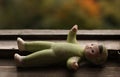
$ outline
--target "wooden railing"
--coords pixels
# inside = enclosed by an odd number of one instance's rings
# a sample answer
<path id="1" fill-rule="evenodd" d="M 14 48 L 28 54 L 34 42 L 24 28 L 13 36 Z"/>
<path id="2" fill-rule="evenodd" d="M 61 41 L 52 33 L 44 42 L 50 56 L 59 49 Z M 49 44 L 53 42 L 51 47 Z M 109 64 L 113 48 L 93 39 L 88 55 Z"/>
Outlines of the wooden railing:
<path id="1" fill-rule="evenodd" d="M 18 36 L 19 37 L 20 37 L 24 39 L 25 40 L 44 40 L 42 41 L 48 40 L 46 41 L 61 42 L 66 41 L 67 33 L 68 35 L 68 30 L 0 30 L 0 57 L 12 57 L 15 52 L 18 52 L 19 53 L 17 46 L 16 40 Z M 80 44 L 85 45 L 91 43 L 104 44 L 107 48 L 109 50 L 109 54 L 114 57 L 114 55 L 118 55 L 120 51 L 120 30 L 79 30 L 77 34 L 77 38 Z M 22 54 L 27 54 L 25 53 L 24 53 Z"/>
<path id="2" fill-rule="evenodd" d="M 85 45 L 89 43 L 92 43 L 103 44 L 107 47 L 109 54 L 109 58 L 106 63 L 102 66 L 92 66 L 88 64 L 82 64 L 77 72 L 75 72 L 67 70 L 67 68 L 63 66 L 53 67 L 55 66 L 44 68 L 39 67 L 35 68 L 17 68 L 15 65 L 15 63 L 13 57 L 14 53 L 18 53 L 26 55 L 30 53 L 23 53 L 18 50 L 16 41 L 17 37 L 20 37 L 27 41 L 36 40 L 50 41 L 57 42 L 65 42 L 68 32 L 68 30 L 0 30 L 0 77 L 119 77 L 120 69 L 120 30 L 79 30 L 77 34 L 77 38 L 79 42 L 81 45 Z"/>

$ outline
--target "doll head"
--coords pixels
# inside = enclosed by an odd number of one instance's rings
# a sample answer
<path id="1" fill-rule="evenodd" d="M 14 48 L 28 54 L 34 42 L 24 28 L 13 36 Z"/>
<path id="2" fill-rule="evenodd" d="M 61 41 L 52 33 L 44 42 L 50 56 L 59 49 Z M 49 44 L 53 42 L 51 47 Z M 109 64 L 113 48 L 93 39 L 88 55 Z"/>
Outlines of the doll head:
<path id="1" fill-rule="evenodd" d="M 103 64 L 106 60 L 108 55 L 107 49 L 102 45 L 92 44 L 88 45 L 85 47 L 85 58 L 90 62 L 97 65 Z"/>

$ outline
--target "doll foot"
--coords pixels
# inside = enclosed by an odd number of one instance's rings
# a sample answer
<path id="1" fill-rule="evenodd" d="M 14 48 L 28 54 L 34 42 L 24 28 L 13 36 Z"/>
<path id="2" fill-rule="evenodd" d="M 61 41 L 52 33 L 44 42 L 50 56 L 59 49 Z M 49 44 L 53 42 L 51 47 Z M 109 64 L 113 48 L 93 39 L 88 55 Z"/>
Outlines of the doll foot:
<path id="1" fill-rule="evenodd" d="M 25 50 L 24 46 L 24 42 L 25 43 L 23 39 L 19 38 L 17 38 L 17 41 L 18 47 L 20 51 L 24 51 Z"/>
<path id="2" fill-rule="evenodd" d="M 20 54 L 15 53 L 14 55 L 14 59 L 16 63 L 17 66 L 21 66 L 22 62 L 22 56 L 18 55 Z"/>
<path id="3" fill-rule="evenodd" d="M 71 31 L 76 32 L 77 32 L 78 28 L 78 25 L 74 25 L 71 30 Z"/>

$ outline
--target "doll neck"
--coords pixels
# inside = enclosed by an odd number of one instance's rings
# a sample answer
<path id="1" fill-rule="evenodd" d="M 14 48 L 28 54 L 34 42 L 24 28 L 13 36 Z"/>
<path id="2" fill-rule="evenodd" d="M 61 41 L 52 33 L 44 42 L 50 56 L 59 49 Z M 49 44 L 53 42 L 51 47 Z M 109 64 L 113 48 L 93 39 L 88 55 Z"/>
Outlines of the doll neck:
<path id="1" fill-rule="evenodd" d="M 82 46 L 83 50 L 82 54 L 83 52 L 83 60 L 86 60 L 85 55 L 85 50 L 86 46 Z"/>

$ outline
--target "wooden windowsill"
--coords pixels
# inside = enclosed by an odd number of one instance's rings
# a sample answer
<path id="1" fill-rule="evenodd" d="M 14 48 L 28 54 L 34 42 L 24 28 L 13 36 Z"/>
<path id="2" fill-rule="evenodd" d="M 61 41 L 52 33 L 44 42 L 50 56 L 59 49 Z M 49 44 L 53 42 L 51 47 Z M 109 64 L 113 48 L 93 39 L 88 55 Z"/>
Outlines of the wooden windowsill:
<path id="1" fill-rule="evenodd" d="M 0 30 L 0 57 L 5 57 L 14 56 L 12 55 L 16 52 L 20 52 L 18 50 L 16 41 L 17 37 L 20 37 L 27 41 L 34 40 L 34 41 L 37 40 L 49 41 L 58 42 L 65 42 L 66 40 L 67 35 L 69 31 L 70 30 Z M 120 30 L 79 30 L 77 34 L 77 38 L 79 42 L 81 45 L 85 45 L 91 43 L 104 44 L 110 52 L 111 51 L 120 51 Z"/>
<path id="2" fill-rule="evenodd" d="M 36 67 L 38 68 L 17 68 L 15 65 L 15 63 L 13 57 L 14 53 L 29 54 L 27 53 L 22 53 L 18 50 L 16 41 L 17 37 L 20 37 L 27 41 L 36 40 L 50 41 L 57 42 L 65 42 L 68 32 L 68 30 L 0 30 L 0 77 L 31 77 L 35 76 L 36 77 L 119 77 L 120 67 L 120 54 L 119 56 L 117 52 L 120 51 L 120 30 L 79 30 L 77 34 L 77 38 L 79 42 L 81 45 L 85 45 L 89 43 L 91 43 L 104 44 L 107 48 L 109 51 L 110 60 L 109 60 L 102 66 L 95 66 L 84 64 L 80 66 L 79 70 L 75 72 L 71 71 L 70 71 L 65 67 L 57 66 L 59 67 L 54 66 L 45 68 Z"/>

